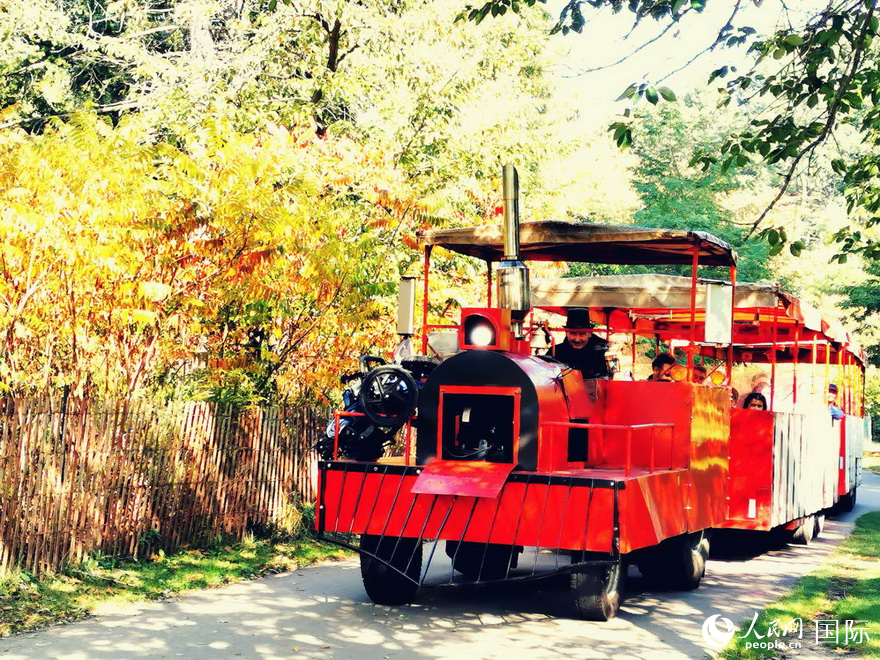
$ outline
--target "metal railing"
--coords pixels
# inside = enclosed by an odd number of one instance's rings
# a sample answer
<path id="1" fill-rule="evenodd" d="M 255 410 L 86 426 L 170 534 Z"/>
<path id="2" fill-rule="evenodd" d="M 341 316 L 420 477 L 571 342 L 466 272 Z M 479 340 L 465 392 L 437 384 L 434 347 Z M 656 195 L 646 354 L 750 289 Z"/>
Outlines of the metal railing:
<path id="1" fill-rule="evenodd" d="M 633 432 L 650 429 L 651 436 L 648 471 L 652 474 L 656 468 L 656 437 L 658 428 L 668 428 L 672 430 L 670 441 L 670 460 L 669 469 L 675 468 L 674 452 L 675 446 L 673 440 L 675 423 L 651 423 L 627 425 L 592 423 L 558 422 L 547 422 L 551 426 L 569 428 L 607 430 L 622 431 L 626 432 L 625 459 L 624 464 L 625 476 L 631 476 L 632 470 L 632 448 Z M 602 458 L 605 458 L 605 446 L 606 440 L 603 432 L 602 436 Z"/>

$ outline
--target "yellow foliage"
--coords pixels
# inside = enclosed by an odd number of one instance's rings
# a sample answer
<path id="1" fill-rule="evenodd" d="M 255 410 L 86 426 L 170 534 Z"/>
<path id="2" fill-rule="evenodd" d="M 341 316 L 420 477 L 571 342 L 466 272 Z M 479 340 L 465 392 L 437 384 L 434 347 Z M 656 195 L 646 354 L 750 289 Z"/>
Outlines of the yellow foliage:
<path id="1" fill-rule="evenodd" d="M 185 150 L 149 141 L 149 133 L 132 118 L 114 128 L 96 117 L 83 116 L 67 124 L 56 123 L 39 136 L 11 129 L 0 133 L 0 247 L 0 382 L 16 391 L 68 386 L 80 394 L 92 390 L 118 394 L 134 391 L 163 374 L 189 372 L 208 364 L 228 366 L 230 378 L 272 378 L 283 393 L 336 387 L 339 372 L 360 353 L 391 342 L 394 282 L 418 257 L 399 240 L 414 233 L 436 202 L 423 203 L 382 153 L 345 138 L 319 138 L 307 129 L 269 124 L 244 134 L 217 120 L 192 137 Z M 458 277 L 450 286 L 460 293 L 473 285 Z M 216 386 L 227 377 L 222 369 L 208 374 Z"/>

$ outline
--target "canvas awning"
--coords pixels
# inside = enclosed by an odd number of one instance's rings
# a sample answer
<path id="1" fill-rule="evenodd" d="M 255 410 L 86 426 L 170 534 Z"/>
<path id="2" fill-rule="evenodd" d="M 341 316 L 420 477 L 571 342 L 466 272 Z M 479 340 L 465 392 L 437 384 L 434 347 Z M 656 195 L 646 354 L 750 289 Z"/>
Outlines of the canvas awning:
<path id="1" fill-rule="evenodd" d="M 733 266 L 737 257 L 729 244 L 708 233 L 679 230 L 593 224 L 582 222 L 551 220 L 521 222 L 520 229 L 520 258 L 524 260 L 543 261 L 563 261 L 620 264 L 692 264 L 694 245 L 699 245 L 699 261 L 700 265 Z M 498 261 L 503 258 L 502 231 L 499 224 L 455 229 L 423 230 L 418 233 L 419 246 L 437 246 L 488 261 Z"/>
<path id="2" fill-rule="evenodd" d="M 630 310 L 634 313 L 664 311 L 685 313 L 690 310 L 691 278 L 687 277 L 655 274 L 635 274 L 628 275 L 542 279 L 533 282 L 531 289 L 531 304 L 535 307 L 564 312 L 565 308 L 580 307 L 596 309 L 617 309 Z M 817 309 L 774 284 L 742 282 L 736 284 L 735 305 L 738 313 L 747 310 L 753 310 L 766 320 L 774 309 L 779 309 L 779 322 L 791 325 L 795 322 L 838 343 L 847 345 L 849 351 L 864 362 L 865 353 L 848 332 L 836 321 L 823 320 Z M 698 278 L 697 284 L 696 307 L 700 316 L 705 308 L 707 284 L 720 282 Z"/>
<path id="3" fill-rule="evenodd" d="M 532 305 L 537 307 L 556 308 L 575 307 L 653 309 L 671 310 L 676 309 L 689 309 L 691 305 L 691 279 L 687 277 L 655 274 L 562 278 L 537 280 L 532 287 Z M 736 306 L 740 308 L 772 308 L 776 306 L 778 296 L 781 292 L 772 284 L 736 283 Z M 709 280 L 698 279 L 696 305 L 699 310 L 706 306 L 706 284 Z"/>

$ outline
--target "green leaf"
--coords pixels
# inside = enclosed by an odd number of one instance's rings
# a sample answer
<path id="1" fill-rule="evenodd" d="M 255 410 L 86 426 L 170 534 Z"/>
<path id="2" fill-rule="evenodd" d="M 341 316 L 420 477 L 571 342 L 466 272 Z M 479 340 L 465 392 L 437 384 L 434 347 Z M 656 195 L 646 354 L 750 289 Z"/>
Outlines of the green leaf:
<path id="1" fill-rule="evenodd" d="M 616 101 L 620 101 L 631 98 L 636 95 L 637 91 L 637 87 L 635 84 L 631 84 L 624 90 L 616 100 Z"/>
<path id="2" fill-rule="evenodd" d="M 676 0 L 673 4 L 672 11 L 675 15 L 681 12 L 684 5 L 686 4 L 687 0 Z"/>
<path id="3" fill-rule="evenodd" d="M 796 241 L 791 243 L 789 247 L 790 252 L 793 256 L 798 257 L 800 256 L 806 245 L 801 241 Z"/>
<path id="4" fill-rule="evenodd" d="M 781 59 L 786 55 L 786 51 L 782 48 L 778 48 L 774 50 L 773 54 L 773 58 L 777 60 Z"/>
<path id="5" fill-rule="evenodd" d="M 795 34 L 791 34 L 785 37 L 784 42 L 790 45 L 799 46 L 804 44 L 804 39 L 800 36 Z"/>
<path id="6" fill-rule="evenodd" d="M 673 102 L 677 100 L 677 98 L 673 90 L 665 86 L 660 86 L 657 90 L 664 99 L 669 102 Z"/>
<path id="7" fill-rule="evenodd" d="M 768 242 L 771 246 L 775 246 L 780 244 L 780 237 L 779 232 L 774 228 L 772 228 L 767 231 L 767 238 Z"/>
<path id="8" fill-rule="evenodd" d="M 656 105 L 659 100 L 659 96 L 656 88 L 650 85 L 645 91 L 645 98 L 651 103 Z"/>
<path id="9" fill-rule="evenodd" d="M 268 4 L 268 10 L 270 11 L 274 11 L 277 7 L 277 0 L 270 0 Z"/>

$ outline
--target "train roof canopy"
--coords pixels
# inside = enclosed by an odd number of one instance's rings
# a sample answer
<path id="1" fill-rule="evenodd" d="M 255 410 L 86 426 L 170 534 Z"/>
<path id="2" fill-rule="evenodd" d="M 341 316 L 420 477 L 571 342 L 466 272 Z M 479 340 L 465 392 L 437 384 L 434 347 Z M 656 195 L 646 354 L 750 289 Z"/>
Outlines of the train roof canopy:
<path id="1" fill-rule="evenodd" d="M 536 261 L 566 261 L 617 264 L 692 264 L 694 246 L 699 244 L 699 261 L 700 265 L 729 266 L 735 265 L 736 255 L 729 244 L 708 233 L 682 230 L 593 224 L 573 221 L 544 220 L 520 223 L 520 259 Z M 440 246 L 456 252 L 489 261 L 500 261 L 503 257 L 502 230 L 500 224 L 453 229 L 423 230 L 418 233 L 420 246 Z"/>
<path id="2" fill-rule="evenodd" d="M 532 306 L 545 308 L 600 307 L 643 309 L 690 309 L 691 278 L 687 277 L 657 274 L 636 274 L 630 275 L 536 279 L 532 286 Z M 777 296 L 784 295 L 775 285 L 767 284 L 738 282 L 736 288 L 736 308 L 774 308 L 777 303 Z M 704 308 L 706 304 L 706 287 L 701 285 L 718 281 L 698 279 L 696 302 L 697 309 Z"/>
<path id="3" fill-rule="evenodd" d="M 678 322 L 689 323 L 690 311 L 691 278 L 658 274 L 634 274 L 630 275 L 561 278 L 546 278 L 532 282 L 531 305 L 563 314 L 567 308 L 580 307 L 599 309 L 624 309 L 636 313 L 671 312 L 662 319 L 667 325 Z M 737 282 L 735 305 L 738 317 L 744 315 L 757 321 L 787 325 L 798 324 L 844 346 L 864 363 L 866 357 L 864 351 L 838 321 L 823 319 L 817 309 L 774 284 Z M 696 304 L 698 318 L 703 319 L 706 302 L 706 284 L 717 283 L 726 284 L 730 283 L 699 278 L 697 287 Z M 779 317 L 772 311 L 778 308 Z"/>

